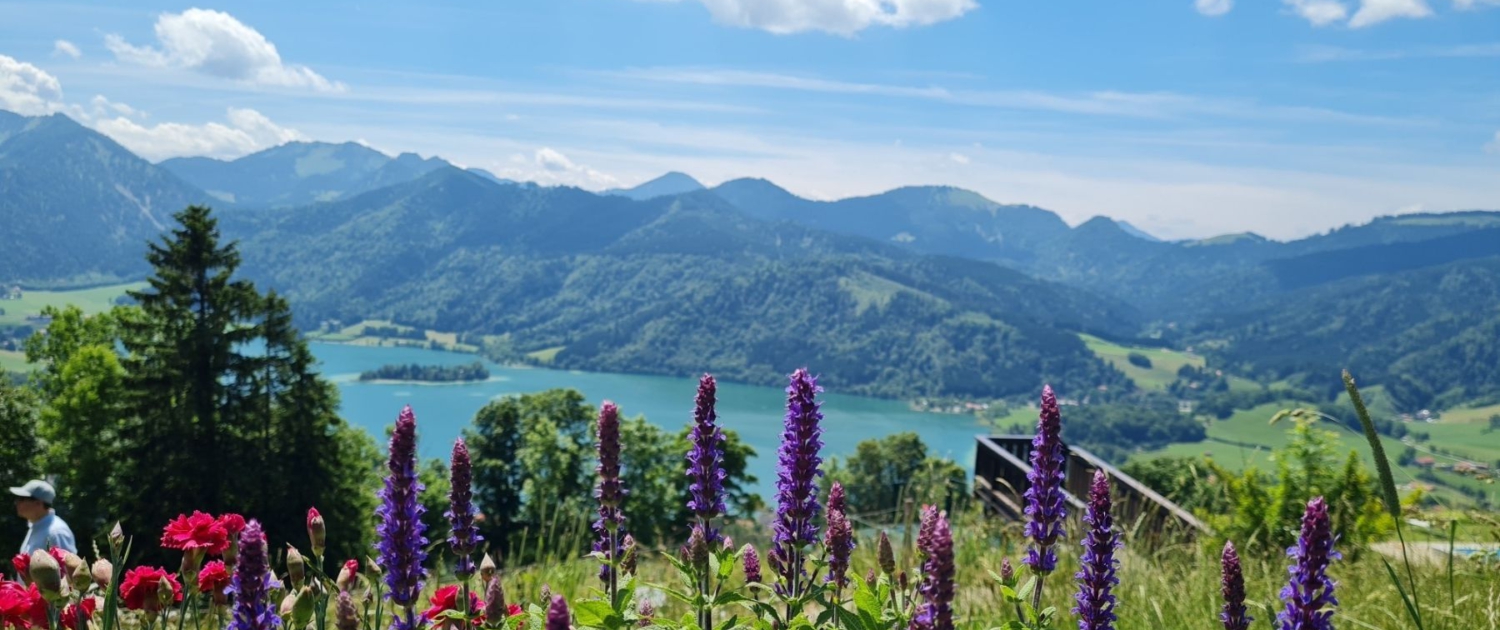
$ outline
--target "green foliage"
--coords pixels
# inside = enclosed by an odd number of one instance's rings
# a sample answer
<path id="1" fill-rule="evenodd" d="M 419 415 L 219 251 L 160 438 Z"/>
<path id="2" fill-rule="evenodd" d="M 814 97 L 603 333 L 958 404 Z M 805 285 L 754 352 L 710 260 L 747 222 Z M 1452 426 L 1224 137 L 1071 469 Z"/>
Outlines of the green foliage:
<path id="1" fill-rule="evenodd" d="M 30 388 L 12 386 L 7 378 L 0 378 L 0 478 L 21 483 L 28 479 L 35 478 L 39 471 L 37 464 L 37 455 L 40 449 L 37 437 L 38 412 L 39 404 Z M 25 523 L 19 519 L 8 518 L 0 523 L 0 534 L 11 540 L 19 540 L 25 535 Z M 0 370 L 0 377 L 5 375 Z"/>
<path id="2" fill-rule="evenodd" d="M 865 440 L 857 444 L 855 453 L 845 459 L 831 458 L 823 483 L 825 495 L 832 482 L 837 481 L 844 485 L 849 513 L 878 522 L 898 522 L 909 505 L 938 505 L 948 509 L 960 508 L 967 503 L 967 472 L 953 461 L 929 455 L 927 447 L 916 433 L 904 432 L 877 439 Z"/>
<path id="3" fill-rule="evenodd" d="M 1312 497 L 1321 496 L 1329 503 L 1334 531 L 1349 550 L 1357 550 L 1390 531 L 1393 525 L 1391 516 L 1383 512 L 1376 497 L 1374 480 L 1364 469 L 1356 452 L 1350 451 L 1341 466 L 1335 446 L 1338 442 L 1337 434 L 1315 427 L 1316 416 L 1294 416 L 1288 445 L 1273 454 L 1275 474 L 1269 477 L 1252 467 L 1237 475 L 1209 461 L 1213 475 L 1222 480 L 1230 505 L 1228 514 L 1213 511 L 1220 505 L 1213 502 L 1190 506 L 1215 528 L 1218 539 L 1234 540 L 1242 549 L 1269 553 L 1283 550 L 1294 542 L 1303 508 Z"/>
<path id="4" fill-rule="evenodd" d="M 373 370 L 362 372 L 359 377 L 360 381 L 379 380 L 397 380 L 437 382 L 481 381 L 489 378 L 490 373 L 480 361 L 462 365 L 425 366 L 417 364 L 393 365 L 385 365 Z"/>
<path id="5" fill-rule="evenodd" d="M 1063 438 L 1066 442 L 1080 446 L 1109 461 L 1122 463 L 1135 451 L 1157 449 L 1176 442 L 1200 442 L 1206 438 L 1204 426 L 1189 416 L 1177 412 L 1175 402 L 1157 398 L 1144 398 L 1135 403 L 1118 403 L 1070 406 L 1064 409 Z M 1026 425 L 1016 425 L 1009 428 L 1008 432 L 1019 434 L 1029 433 L 1034 430 Z"/>

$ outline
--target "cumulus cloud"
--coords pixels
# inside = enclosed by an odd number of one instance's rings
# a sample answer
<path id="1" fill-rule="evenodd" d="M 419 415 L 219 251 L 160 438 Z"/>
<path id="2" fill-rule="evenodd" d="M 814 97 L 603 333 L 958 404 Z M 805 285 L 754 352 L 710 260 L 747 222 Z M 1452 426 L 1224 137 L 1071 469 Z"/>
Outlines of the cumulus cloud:
<path id="1" fill-rule="evenodd" d="M 957 164 L 964 165 L 970 164 L 971 160 L 968 156 L 957 152 L 949 153 L 949 160 Z"/>
<path id="2" fill-rule="evenodd" d="M 1402 18 L 1416 19 L 1431 16 L 1433 12 L 1424 0 L 1361 0 L 1360 8 L 1349 21 L 1349 28 L 1361 28 L 1377 24 L 1391 19 Z"/>
<path id="3" fill-rule="evenodd" d="M 54 42 L 53 56 L 66 56 L 75 59 L 82 57 L 82 52 L 76 45 L 69 41 L 61 39 L 59 39 Z"/>
<path id="4" fill-rule="evenodd" d="M 1220 16 L 1229 12 L 1233 6 L 1233 0 L 1195 0 L 1195 8 L 1198 13 L 1207 16 Z"/>
<path id="5" fill-rule="evenodd" d="M 1283 0 L 1284 4 L 1300 17 L 1306 20 L 1314 26 L 1325 26 L 1342 21 L 1348 17 L 1348 9 L 1343 3 L 1336 0 Z"/>
<path id="6" fill-rule="evenodd" d="M 123 115 L 96 121 L 94 127 L 145 159 L 156 161 L 172 157 L 193 155 L 230 159 L 290 141 L 307 139 L 301 132 L 279 126 L 262 114 L 252 109 L 229 108 L 225 123 L 213 122 L 200 125 L 177 123 L 163 123 L 149 126 L 143 125 Z"/>
<path id="7" fill-rule="evenodd" d="M 508 163 L 491 169 L 497 176 L 518 181 L 531 181 L 546 185 L 567 185 L 596 190 L 619 186 L 620 182 L 616 177 L 576 162 L 565 154 L 550 147 L 543 147 L 536 150 L 530 155 L 520 153 L 512 154 Z"/>
<path id="8" fill-rule="evenodd" d="M 61 84 L 57 78 L 34 65 L 0 54 L 0 108 L 24 115 L 40 115 L 49 114 L 63 109 Z"/>
<path id="9" fill-rule="evenodd" d="M 116 34 L 106 35 L 105 46 L 121 61 L 152 67 L 178 68 L 251 85 L 302 88 L 324 91 L 344 91 L 345 85 L 327 79 L 306 66 L 285 63 L 274 45 L 259 32 L 224 12 L 193 8 L 177 14 L 165 13 L 159 16 L 154 28 L 158 46 L 132 45 Z"/>
<path id="10" fill-rule="evenodd" d="M 976 0 L 693 0 L 704 5 L 716 22 L 735 26 L 760 29 L 779 34 L 819 31 L 848 36 L 875 25 L 898 28 L 929 25 L 957 18 L 979 6 Z M 671 3 L 683 0 L 664 0 Z"/>

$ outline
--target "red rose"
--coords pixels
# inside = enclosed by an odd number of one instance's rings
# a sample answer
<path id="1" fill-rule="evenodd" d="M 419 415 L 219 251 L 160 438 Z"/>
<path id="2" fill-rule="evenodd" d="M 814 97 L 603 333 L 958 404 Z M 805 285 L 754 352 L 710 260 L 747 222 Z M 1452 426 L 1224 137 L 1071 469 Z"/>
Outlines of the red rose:
<path id="1" fill-rule="evenodd" d="M 230 575 L 224 563 L 218 560 L 207 562 L 198 575 L 197 584 L 199 592 L 206 593 L 220 593 L 230 582 Z"/>
<path id="2" fill-rule="evenodd" d="M 161 607 L 158 595 L 161 579 L 166 578 L 172 586 L 174 603 L 182 600 L 181 586 L 176 577 L 162 568 L 141 566 L 127 571 L 120 586 L 120 595 L 127 609 L 157 612 Z"/>
<path id="3" fill-rule="evenodd" d="M 61 613 L 60 617 L 61 625 L 69 630 L 87 630 L 87 622 L 91 619 L 97 608 L 97 598 L 90 596 L 83 599 L 77 604 L 68 604 Z"/>
<path id="4" fill-rule="evenodd" d="M 69 565 L 66 559 L 67 551 L 61 548 L 55 547 L 51 547 L 46 552 L 55 560 L 65 576 Z"/>
<path id="5" fill-rule="evenodd" d="M 18 582 L 0 582 L 0 627 L 8 626 L 25 630 L 33 627 L 40 628 L 48 628 L 47 603 L 36 585 L 23 585 Z"/>
<path id="6" fill-rule="evenodd" d="M 223 514 L 219 516 L 218 521 L 224 528 L 229 536 L 237 536 L 246 527 L 246 521 L 240 514 Z"/>
<path id="7" fill-rule="evenodd" d="M 195 511 L 192 516 L 181 515 L 176 519 L 168 523 L 164 529 L 160 545 L 164 548 L 191 551 L 202 550 L 212 555 L 221 554 L 228 546 L 228 531 L 223 523 L 209 514 Z"/>
<path id="8" fill-rule="evenodd" d="M 524 610 L 520 605 L 515 603 L 508 604 L 507 612 L 509 617 L 513 617 L 524 614 Z"/>
<path id="9" fill-rule="evenodd" d="M 21 553 L 14 556 L 12 560 L 12 564 L 22 580 L 28 582 L 30 581 L 29 568 L 30 570 L 30 558 L 28 554 Z"/>
<path id="10" fill-rule="evenodd" d="M 423 617 L 430 622 L 442 615 L 446 611 L 458 609 L 458 603 L 459 587 L 455 584 L 438 589 L 430 598 L 431 607 L 423 612 Z M 475 618 L 470 622 L 477 626 L 483 622 L 483 614 L 484 602 L 480 600 L 476 594 L 471 592 L 469 596 L 469 614 Z"/>

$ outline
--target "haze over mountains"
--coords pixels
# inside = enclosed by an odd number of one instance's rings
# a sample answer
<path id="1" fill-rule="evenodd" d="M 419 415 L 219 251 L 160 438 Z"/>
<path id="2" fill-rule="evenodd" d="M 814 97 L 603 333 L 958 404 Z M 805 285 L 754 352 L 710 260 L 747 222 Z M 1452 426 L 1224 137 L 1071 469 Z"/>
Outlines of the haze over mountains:
<path id="1" fill-rule="evenodd" d="M 1263 380 L 1304 378 L 1322 385 L 1348 364 L 1412 405 L 1500 398 L 1500 283 L 1500 212 L 1401 215 L 1286 243 L 1243 234 L 1189 242 L 1163 242 L 1125 223 L 1100 216 L 1073 227 L 1045 208 L 996 203 L 970 191 L 947 187 L 908 187 L 840 201 L 808 201 L 762 179 L 733 179 L 710 188 L 679 172 L 634 187 L 600 193 L 522 184 L 412 153 L 391 157 L 358 144 L 290 143 L 232 161 L 182 157 L 154 165 L 62 115 L 30 119 L 0 111 L 0 285 L 65 286 L 138 278 L 146 245 L 188 203 L 212 203 L 226 235 L 240 239 L 248 276 L 289 296 L 303 324 L 378 318 L 486 339 L 495 351 L 521 360 L 542 356 L 562 367 L 681 374 L 709 368 L 733 380 L 768 383 L 803 363 L 818 366 L 832 388 L 881 395 L 1005 396 L 1033 390 L 1041 378 L 1079 390 L 1127 391 L 1132 384 L 1085 349 L 1077 332 L 1201 348 L 1214 364 Z"/>

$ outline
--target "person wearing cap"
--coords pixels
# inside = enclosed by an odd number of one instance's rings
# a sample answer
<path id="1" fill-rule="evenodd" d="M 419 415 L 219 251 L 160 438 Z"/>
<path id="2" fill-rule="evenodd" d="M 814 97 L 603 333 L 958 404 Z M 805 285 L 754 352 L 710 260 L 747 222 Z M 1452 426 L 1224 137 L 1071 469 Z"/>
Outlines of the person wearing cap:
<path id="1" fill-rule="evenodd" d="M 21 546 L 21 553 L 29 554 L 37 550 L 46 550 L 53 547 L 61 548 L 76 554 L 77 550 L 74 535 L 70 528 L 61 518 L 57 516 L 51 506 L 56 497 L 55 489 L 44 480 L 31 480 L 22 486 L 9 488 L 10 492 L 15 495 L 15 504 L 18 515 L 27 520 L 29 524 L 28 533 Z"/>

